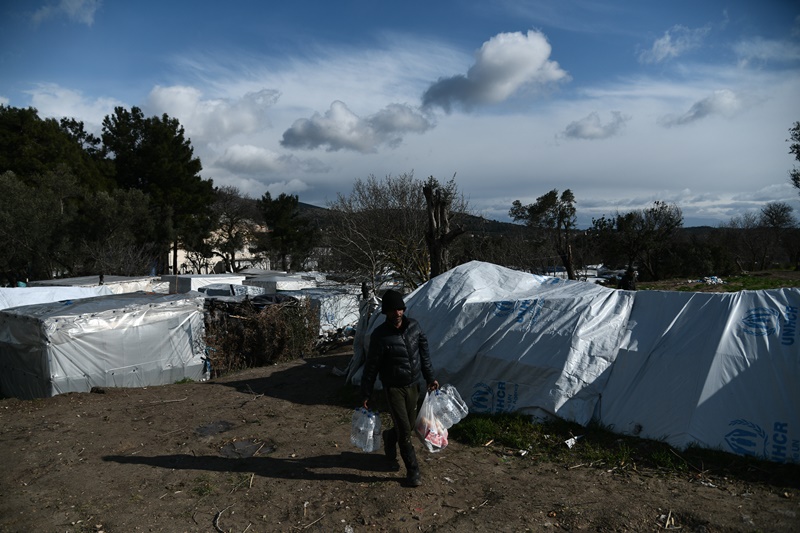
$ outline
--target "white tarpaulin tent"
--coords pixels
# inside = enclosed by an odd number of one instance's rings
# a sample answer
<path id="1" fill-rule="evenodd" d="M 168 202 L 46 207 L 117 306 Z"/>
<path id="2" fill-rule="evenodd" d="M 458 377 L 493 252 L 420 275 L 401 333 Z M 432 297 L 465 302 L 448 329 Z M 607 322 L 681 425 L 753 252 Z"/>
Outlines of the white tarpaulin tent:
<path id="1" fill-rule="evenodd" d="M 359 299 L 360 289 L 355 287 L 338 286 L 340 287 L 329 287 L 309 288 L 297 290 L 281 290 L 276 293 L 292 297 L 302 301 L 308 300 L 314 311 L 318 314 L 320 323 L 320 335 L 333 332 L 347 327 L 356 325 L 359 319 Z"/>
<path id="2" fill-rule="evenodd" d="M 105 287 L 113 294 L 119 294 L 139 291 L 169 293 L 169 283 L 160 281 L 158 277 L 152 276 L 127 276 L 109 275 L 107 276 L 87 276 L 34 281 L 27 283 L 31 287 L 48 287 L 52 286 L 65 287 L 83 287 L 92 288 L 100 286 Z"/>
<path id="3" fill-rule="evenodd" d="M 593 419 L 619 432 L 664 440 L 681 449 L 691 444 L 777 460 L 800 461 L 800 351 L 797 347 L 796 326 L 800 289 L 789 289 L 718 294 L 615 290 L 588 283 L 534 275 L 473 261 L 453 269 L 429 281 L 406 298 L 407 314 L 419 320 L 427 334 L 439 382 L 456 385 L 472 412 L 550 414 L 585 425 Z M 354 354 L 347 379 L 359 383 L 364 351 Z M 365 332 L 364 349 L 368 348 L 368 334 L 384 317 L 374 313 Z"/>
<path id="4" fill-rule="evenodd" d="M 800 346 L 796 334 L 800 289 L 781 289 L 730 293 L 691 293 L 648 291 L 637 291 L 627 334 L 619 350 L 599 407 L 599 420 L 617 432 L 664 440 L 679 449 L 694 444 L 744 455 L 752 455 L 779 462 L 800 462 Z"/>
<path id="5" fill-rule="evenodd" d="M 0 394 L 27 399 L 50 396 L 68 392 L 88 392 L 93 387 L 138 387 L 173 383 L 185 378 L 200 380 L 205 356 L 203 297 L 195 292 L 177 295 L 132 293 L 24 306 L 0 310 Z"/>
<path id="6" fill-rule="evenodd" d="M 0 288 L 0 309 L 5 309 L 20 306 L 86 298 L 112 294 L 111 288 L 104 286 L 98 286 L 91 287 L 71 287 L 55 286 Z"/>

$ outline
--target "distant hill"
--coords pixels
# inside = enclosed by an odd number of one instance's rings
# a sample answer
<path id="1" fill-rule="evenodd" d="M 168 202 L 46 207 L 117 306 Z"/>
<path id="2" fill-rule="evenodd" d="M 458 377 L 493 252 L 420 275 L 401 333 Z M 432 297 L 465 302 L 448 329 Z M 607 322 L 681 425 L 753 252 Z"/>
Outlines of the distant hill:
<path id="1" fill-rule="evenodd" d="M 487 218 L 471 215 L 465 215 L 458 220 L 464 226 L 468 233 L 487 234 L 508 234 L 521 231 L 524 227 L 522 225 L 486 219 Z M 298 202 L 298 209 L 301 215 L 311 219 L 321 225 L 325 224 L 329 209 L 301 202 Z"/>

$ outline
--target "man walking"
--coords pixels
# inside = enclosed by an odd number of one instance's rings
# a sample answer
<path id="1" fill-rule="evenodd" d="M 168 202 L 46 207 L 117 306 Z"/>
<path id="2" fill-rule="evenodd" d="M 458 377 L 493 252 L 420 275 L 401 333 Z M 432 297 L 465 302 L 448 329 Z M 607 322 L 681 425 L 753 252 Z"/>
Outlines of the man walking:
<path id="1" fill-rule="evenodd" d="M 438 389 L 439 385 L 434 376 L 430 358 L 427 339 L 416 319 L 405 316 L 405 304 L 401 293 L 388 289 L 382 299 L 382 313 L 386 315 L 386 320 L 374 330 L 370 337 L 370 342 L 361 383 L 361 390 L 364 407 L 368 409 L 368 404 L 373 392 L 375 379 L 379 375 L 382 382 L 394 427 L 383 433 L 386 458 L 396 464 L 397 446 L 406 469 L 406 483 L 414 488 L 421 485 L 421 476 L 412 440 L 414 426 L 416 421 L 419 396 L 418 379 L 423 375 L 429 391 Z"/>

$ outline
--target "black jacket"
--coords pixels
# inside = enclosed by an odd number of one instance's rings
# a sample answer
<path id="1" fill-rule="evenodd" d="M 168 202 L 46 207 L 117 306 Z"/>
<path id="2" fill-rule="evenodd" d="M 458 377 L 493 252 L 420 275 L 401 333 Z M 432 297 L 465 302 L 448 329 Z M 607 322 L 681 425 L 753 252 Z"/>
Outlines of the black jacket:
<path id="1" fill-rule="evenodd" d="M 421 373 L 428 385 L 435 380 L 431 364 L 427 339 L 418 322 L 403 315 L 401 328 L 397 329 L 385 322 L 378 326 L 370 336 L 369 348 L 361 381 L 362 398 L 369 399 L 373 391 L 375 379 L 379 374 L 383 387 L 403 387 L 411 385 L 419 379 Z"/>

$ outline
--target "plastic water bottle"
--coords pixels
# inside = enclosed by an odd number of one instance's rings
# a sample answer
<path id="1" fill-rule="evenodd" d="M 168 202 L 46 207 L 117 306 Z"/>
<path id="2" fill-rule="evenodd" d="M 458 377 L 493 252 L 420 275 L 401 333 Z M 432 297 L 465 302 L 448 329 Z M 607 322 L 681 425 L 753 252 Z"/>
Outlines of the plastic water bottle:
<path id="1" fill-rule="evenodd" d="M 211 375 L 210 370 L 211 370 L 211 366 L 210 361 L 208 358 L 202 358 L 203 360 L 203 372 L 201 380 L 202 381 L 204 382 L 209 380 Z"/>
<path id="2" fill-rule="evenodd" d="M 363 408 L 359 408 L 354 410 L 352 417 L 350 442 L 357 447 L 362 448 L 365 442 L 364 435 L 364 426 L 365 412 Z"/>
<path id="3" fill-rule="evenodd" d="M 371 444 L 370 449 L 365 451 L 371 452 L 376 451 L 381 449 L 382 445 L 382 426 L 380 417 L 377 411 L 370 414 L 372 422 Z"/>

